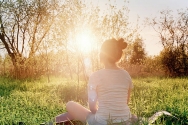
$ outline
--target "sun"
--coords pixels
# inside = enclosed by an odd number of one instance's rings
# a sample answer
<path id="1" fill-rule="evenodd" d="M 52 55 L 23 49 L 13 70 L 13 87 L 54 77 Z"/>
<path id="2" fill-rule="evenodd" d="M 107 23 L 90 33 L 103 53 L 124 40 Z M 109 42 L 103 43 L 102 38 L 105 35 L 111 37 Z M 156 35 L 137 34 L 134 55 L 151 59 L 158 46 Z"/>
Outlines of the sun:
<path id="1" fill-rule="evenodd" d="M 92 34 L 89 32 L 85 32 L 87 31 L 79 33 L 78 33 L 76 37 L 76 46 L 79 51 L 83 53 L 88 53 L 92 51 L 94 44 L 94 40 Z"/>

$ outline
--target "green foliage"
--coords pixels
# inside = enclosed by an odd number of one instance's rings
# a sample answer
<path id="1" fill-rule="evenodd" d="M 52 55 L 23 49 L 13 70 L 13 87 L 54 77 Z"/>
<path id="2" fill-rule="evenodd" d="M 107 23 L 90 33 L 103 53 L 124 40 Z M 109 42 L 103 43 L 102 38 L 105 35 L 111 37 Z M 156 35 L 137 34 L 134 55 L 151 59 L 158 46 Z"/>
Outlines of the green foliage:
<path id="1" fill-rule="evenodd" d="M 13 65 L 14 67 L 14 76 L 18 78 L 21 78 L 26 77 L 22 74 L 26 74 L 27 66 L 26 66 L 28 61 L 34 56 L 38 50 L 39 46 L 44 39 L 46 35 L 49 31 L 54 20 L 54 15 L 52 11 L 54 11 L 55 6 L 54 2 L 46 0 L 29 0 L 31 1 L 23 0 L 3 1 L 0 4 L 0 26 L 1 24 L 0 33 L 0 46 L 3 46 L 10 57 Z"/>
<path id="2" fill-rule="evenodd" d="M 132 52 L 133 51 L 131 56 L 130 59 L 130 63 L 133 64 L 142 64 L 146 56 L 146 54 L 142 40 L 143 39 L 137 38 L 133 44 L 132 48 Z"/>
<path id="3" fill-rule="evenodd" d="M 166 71 L 170 76 L 187 76 L 188 74 L 188 53 L 183 52 L 183 54 L 179 48 L 173 48 L 175 49 L 169 48 L 166 49 L 164 49 L 160 54 L 161 59 L 161 63 Z"/>
<path id="4" fill-rule="evenodd" d="M 163 65 L 162 67 L 161 61 L 161 57 L 159 56 L 149 56 L 151 57 L 146 57 L 146 58 L 143 63 L 144 67 L 144 71 L 146 72 L 151 76 L 164 76 L 165 75 L 164 72 Z"/>
<path id="5" fill-rule="evenodd" d="M 63 2 L 60 0 L 32 0 L 28 1 L 20 0 L 16 0 L 12 1 L 5 1 L 1 2 L 0 11 L 1 9 L 0 18 L 0 22 L 1 26 L 0 31 L 0 44 L 6 51 L 11 58 L 12 63 L 14 67 L 14 72 L 11 72 L 11 75 L 21 79 L 25 78 L 38 76 L 46 74 L 50 75 L 53 69 L 55 75 L 63 66 L 63 74 L 69 74 L 71 78 L 75 75 L 80 75 L 81 69 L 83 73 L 85 69 L 78 63 L 83 63 L 83 58 L 89 58 L 92 62 L 92 69 L 93 71 L 100 68 L 98 57 L 100 46 L 101 43 L 105 40 L 113 37 L 117 39 L 121 37 L 125 39 L 128 42 L 134 41 L 135 35 L 138 35 L 138 27 L 133 28 L 128 19 L 128 15 L 129 11 L 127 7 L 127 0 L 123 1 L 125 3 L 120 9 L 116 4 L 112 5 L 109 1 L 105 6 L 106 9 L 102 9 L 91 2 L 90 4 L 82 0 L 75 0 L 71 1 L 67 0 Z M 78 38 L 83 36 L 89 37 L 88 43 L 91 42 L 92 46 L 90 52 L 86 53 L 82 52 L 83 48 L 78 45 L 81 40 Z M 60 55 L 63 50 L 63 55 L 57 57 L 58 53 Z M 65 64 L 60 64 L 60 62 Z"/>
<path id="6" fill-rule="evenodd" d="M 188 9 L 184 9 L 186 10 L 177 10 L 178 16 L 176 19 L 173 15 L 171 10 L 169 10 L 161 11 L 159 20 L 156 18 L 152 20 L 152 23 L 151 23 L 153 27 L 158 34 L 160 38 L 161 41 L 160 41 L 164 49 L 163 50 L 161 53 L 162 61 L 162 63 L 169 75 L 174 76 L 187 76 L 188 74 L 188 39 L 187 41 L 188 35 Z"/>
<path id="7" fill-rule="evenodd" d="M 12 67 L 13 68 L 12 64 L 11 59 L 8 55 L 5 55 L 4 58 L 1 59 L 2 61 L 0 65 L 0 75 L 10 75 L 11 71 Z"/>
<path id="8" fill-rule="evenodd" d="M 52 77 L 50 83 L 45 82 L 48 81 L 44 78 L 39 80 L 27 80 L 23 81 L 0 77 L 0 124 L 12 124 L 21 121 L 29 125 L 35 125 L 43 122 L 48 121 L 58 114 L 65 112 L 65 102 L 72 100 L 77 101 L 86 106 L 87 104 L 87 95 L 86 84 L 85 82 L 77 83 L 76 81 L 70 80 L 63 78 L 56 78 Z M 187 107 L 188 103 L 188 92 L 187 94 L 188 86 L 188 79 L 186 78 L 148 78 L 133 78 L 134 88 L 131 97 L 130 106 L 132 113 L 133 113 L 141 117 L 146 117 L 146 119 L 151 116 L 156 112 L 161 110 L 165 110 L 171 113 L 179 119 L 168 117 L 163 117 L 156 122 L 155 124 L 169 125 L 173 124 L 184 125 L 188 123 L 188 111 Z M 146 122 L 142 124 L 148 124 Z"/>

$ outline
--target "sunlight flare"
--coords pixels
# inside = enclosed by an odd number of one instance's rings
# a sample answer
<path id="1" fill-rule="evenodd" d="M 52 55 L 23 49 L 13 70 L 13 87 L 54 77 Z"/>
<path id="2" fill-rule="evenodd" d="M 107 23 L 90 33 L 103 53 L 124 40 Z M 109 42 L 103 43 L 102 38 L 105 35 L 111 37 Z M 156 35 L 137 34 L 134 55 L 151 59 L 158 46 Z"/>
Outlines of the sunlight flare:
<path id="1" fill-rule="evenodd" d="M 86 54 L 92 51 L 94 44 L 94 38 L 91 33 L 92 32 L 88 32 L 84 31 L 82 32 L 77 34 L 76 37 L 76 44 L 78 51 L 82 52 L 82 53 Z"/>

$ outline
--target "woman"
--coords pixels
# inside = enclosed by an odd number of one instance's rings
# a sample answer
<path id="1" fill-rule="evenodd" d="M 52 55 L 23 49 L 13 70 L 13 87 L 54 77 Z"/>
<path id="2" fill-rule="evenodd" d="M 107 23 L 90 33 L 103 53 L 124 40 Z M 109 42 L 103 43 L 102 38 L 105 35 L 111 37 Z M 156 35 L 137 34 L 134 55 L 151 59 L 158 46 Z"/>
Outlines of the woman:
<path id="1" fill-rule="evenodd" d="M 95 72 L 90 76 L 88 84 L 88 97 L 89 109 L 86 108 L 75 102 L 71 101 L 66 104 L 67 113 L 62 114 L 58 116 L 55 118 L 55 122 L 59 123 L 60 122 L 70 120 L 76 120 L 83 121 L 83 122 L 87 121 L 89 125 L 105 125 L 113 123 L 121 123 L 119 122 L 129 123 L 132 118 L 136 119 L 136 116 L 131 115 L 130 108 L 129 110 L 128 103 L 129 103 L 131 90 L 133 87 L 132 81 L 130 76 L 127 71 L 123 70 L 124 69 L 119 68 L 117 64 L 121 57 L 124 49 L 127 47 L 127 43 L 122 39 L 118 40 L 114 39 L 110 39 L 106 41 L 102 44 L 102 45 L 100 53 L 100 59 L 101 63 L 103 63 L 105 68 Z"/>

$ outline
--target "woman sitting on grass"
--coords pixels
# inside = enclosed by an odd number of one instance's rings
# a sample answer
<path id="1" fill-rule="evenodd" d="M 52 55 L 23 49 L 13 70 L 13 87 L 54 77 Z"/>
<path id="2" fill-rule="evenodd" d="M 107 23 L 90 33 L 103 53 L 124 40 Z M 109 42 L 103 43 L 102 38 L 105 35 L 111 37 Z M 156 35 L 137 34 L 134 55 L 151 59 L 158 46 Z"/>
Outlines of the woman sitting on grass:
<path id="1" fill-rule="evenodd" d="M 130 76 L 128 72 L 118 67 L 117 64 L 120 59 L 122 55 L 122 51 L 127 47 L 127 43 L 122 39 L 118 40 L 114 39 L 110 39 L 106 41 L 102 44 L 102 45 L 100 53 L 100 60 L 104 65 L 105 68 L 95 72 L 90 76 L 88 84 L 88 95 L 89 109 L 86 108 L 79 104 L 75 102 L 71 101 L 66 104 L 67 113 L 61 114 L 57 116 L 56 115 L 55 122 L 58 123 L 70 120 L 77 120 L 85 122 L 87 121 L 89 125 L 104 125 L 118 123 L 128 124 L 132 122 L 137 119 L 137 117 L 131 114 L 128 104 L 129 103 L 131 90 L 133 87 L 132 81 Z"/>

